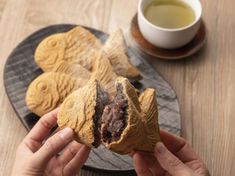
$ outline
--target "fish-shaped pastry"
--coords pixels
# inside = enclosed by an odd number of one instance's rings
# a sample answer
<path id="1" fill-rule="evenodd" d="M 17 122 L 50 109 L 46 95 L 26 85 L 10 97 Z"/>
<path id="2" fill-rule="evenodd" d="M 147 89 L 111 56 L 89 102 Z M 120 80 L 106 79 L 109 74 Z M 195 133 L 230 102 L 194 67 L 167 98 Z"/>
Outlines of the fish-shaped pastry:
<path id="1" fill-rule="evenodd" d="M 102 48 L 101 42 L 91 33 L 83 27 L 78 26 L 65 33 L 60 33 L 51 35 L 40 42 L 35 52 L 35 61 L 40 68 L 45 72 L 50 72 L 57 63 L 62 61 L 66 61 L 66 62 L 79 64 L 90 71 L 95 60 L 96 52 Z"/>
<path id="2" fill-rule="evenodd" d="M 137 79 L 141 79 L 141 75 L 138 69 L 132 65 L 129 61 L 128 57 L 126 54 L 127 47 L 125 41 L 123 33 L 121 29 L 118 29 L 118 30 L 110 34 L 110 35 L 103 48 L 103 50 L 106 55 L 110 61 L 113 67 L 116 74 L 127 78 L 136 80 Z"/>
<path id="3" fill-rule="evenodd" d="M 57 117 L 59 126 L 63 128 L 68 127 L 72 128 L 75 132 L 77 141 L 82 143 L 91 147 L 97 147 L 102 143 L 109 149 L 120 154 L 127 154 L 134 150 L 153 152 L 155 144 L 160 140 L 158 122 L 158 115 L 155 91 L 152 89 L 147 89 L 138 97 L 135 89 L 127 79 L 119 76 L 116 81 L 116 94 L 114 98 L 110 99 L 107 94 L 99 85 L 99 81 L 92 81 L 87 85 L 75 91 L 68 96 L 62 104 Z"/>
<path id="4" fill-rule="evenodd" d="M 59 62 L 63 61 L 75 64 L 79 64 L 86 69 L 90 71 L 93 71 L 93 66 L 96 60 L 96 52 L 102 49 L 105 53 L 111 64 L 116 74 L 127 77 L 131 79 L 137 79 L 141 78 L 139 70 L 130 64 L 128 58 L 125 53 L 126 49 L 125 41 L 121 29 L 111 35 L 104 46 L 101 43 L 91 32 L 82 27 L 79 26 L 74 28 L 67 32 L 63 33 L 54 34 L 42 40 L 38 46 L 35 52 L 35 61 L 40 68 L 45 72 L 50 72 Z"/>
<path id="5" fill-rule="evenodd" d="M 91 72 L 86 69 L 80 65 L 79 64 L 75 64 L 64 61 L 63 61 L 56 63 L 52 70 L 52 72 L 58 72 L 67 74 L 72 76 L 76 78 L 84 79 L 85 80 L 89 80 L 91 76 Z"/>
<path id="6" fill-rule="evenodd" d="M 67 96 L 68 95 L 75 90 L 83 86 L 84 86 L 87 81 L 84 82 L 84 80 L 78 78 L 76 79 L 66 74 L 53 72 L 47 72 L 40 75 L 34 80 L 30 84 L 26 93 L 26 104 L 27 106 L 31 111 L 39 116 L 41 116 L 54 109 L 60 105 Z"/>
<path id="7" fill-rule="evenodd" d="M 33 81 L 28 88 L 26 95 L 26 104 L 30 110 L 39 116 L 41 116 L 59 106 L 63 101 L 66 97 L 68 95 L 78 88 L 83 86 L 92 81 L 97 80 L 99 81 L 101 87 L 111 95 L 115 95 L 115 80 L 117 76 L 113 71 L 113 69 L 109 61 L 101 51 L 96 54 L 96 61 L 94 65 L 94 71 L 91 73 L 85 69 L 78 65 L 59 63 L 59 65 L 54 68 L 54 72 L 46 72 L 42 74 Z M 79 74 L 80 76 L 76 75 Z"/>

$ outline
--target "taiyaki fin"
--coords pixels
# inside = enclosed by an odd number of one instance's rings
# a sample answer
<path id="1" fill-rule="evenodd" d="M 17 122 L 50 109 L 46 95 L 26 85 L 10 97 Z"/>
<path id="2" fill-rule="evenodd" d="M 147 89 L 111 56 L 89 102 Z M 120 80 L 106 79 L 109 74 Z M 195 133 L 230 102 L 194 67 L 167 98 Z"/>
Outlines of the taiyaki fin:
<path id="1" fill-rule="evenodd" d="M 112 66 L 113 66 L 114 70 L 116 73 L 118 75 L 126 77 L 130 79 L 141 79 L 141 75 L 138 69 L 136 68 L 131 64 L 130 63 L 128 58 L 126 54 L 126 49 L 127 47 L 125 41 L 124 36 L 121 29 L 118 29 L 118 30 L 111 34 L 107 41 L 106 42 L 103 48 L 103 50 L 110 61 Z"/>
<path id="2" fill-rule="evenodd" d="M 52 72 L 58 72 L 67 74 L 73 76 L 74 78 L 78 78 L 83 79 L 88 81 L 89 80 L 91 76 L 91 72 L 86 69 L 80 65 L 79 64 L 75 64 L 64 61 L 60 61 L 62 62 L 59 62 L 53 67 Z"/>
<path id="3" fill-rule="evenodd" d="M 116 91 L 115 86 L 115 81 L 117 77 L 116 73 L 113 70 L 113 68 L 110 63 L 106 56 L 104 55 L 102 51 L 98 52 L 97 53 L 96 61 L 94 65 L 94 69 L 91 76 L 91 81 L 97 80 L 102 88 L 110 94 L 112 95 L 115 94 Z"/>

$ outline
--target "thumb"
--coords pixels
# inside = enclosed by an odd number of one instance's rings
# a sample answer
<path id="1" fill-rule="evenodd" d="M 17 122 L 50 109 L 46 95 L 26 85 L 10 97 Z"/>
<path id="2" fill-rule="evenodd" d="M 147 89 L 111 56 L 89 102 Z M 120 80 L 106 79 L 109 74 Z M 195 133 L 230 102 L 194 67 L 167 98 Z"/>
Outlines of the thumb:
<path id="1" fill-rule="evenodd" d="M 166 148 L 162 142 L 158 142 L 155 147 L 155 152 L 154 154 L 162 168 L 167 171 L 170 175 L 175 176 L 192 176 L 193 174 L 192 170 L 189 168 L 181 161 Z"/>
<path id="2" fill-rule="evenodd" d="M 69 128 L 65 128 L 54 135 L 48 139 L 40 149 L 35 153 L 34 157 L 35 161 L 39 167 L 44 167 L 52 157 L 59 153 L 63 148 L 73 140 L 74 136 L 73 130 Z"/>

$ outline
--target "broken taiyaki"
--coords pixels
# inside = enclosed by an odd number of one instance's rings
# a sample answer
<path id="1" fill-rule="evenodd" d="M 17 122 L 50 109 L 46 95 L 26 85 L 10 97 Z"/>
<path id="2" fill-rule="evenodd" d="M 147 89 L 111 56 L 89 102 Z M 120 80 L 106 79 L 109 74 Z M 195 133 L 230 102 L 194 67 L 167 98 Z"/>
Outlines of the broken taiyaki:
<path id="1" fill-rule="evenodd" d="M 125 41 L 123 33 L 121 29 L 118 29 L 118 30 L 110 34 L 110 35 L 103 48 L 103 50 L 107 57 L 110 61 L 112 66 L 113 66 L 114 70 L 116 73 L 118 75 L 129 78 L 130 79 L 136 80 L 137 79 L 141 79 L 141 75 L 138 69 L 131 64 L 126 54 L 127 47 Z"/>
<path id="2" fill-rule="evenodd" d="M 58 114 L 58 125 L 63 128 L 66 127 L 70 127 L 75 131 L 78 141 L 91 147 L 98 147 L 102 143 L 109 149 L 120 154 L 127 154 L 134 150 L 153 152 L 155 144 L 160 140 L 158 122 L 158 118 L 156 98 L 155 91 L 152 89 L 146 89 L 138 99 L 135 89 L 126 78 L 118 77 L 116 83 L 117 94 L 111 100 L 106 92 L 99 86 L 98 81 L 91 82 L 86 86 L 77 90 L 68 96 L 62 104 Z"/>
<path id="3" fill-rule="evenodd" d="M 93 147 L 97 147 L 101 144 L 101 139 L 100 131 L 98 123 L 99 123 L 99 119 L 102 114 L 104 107 L 108 101 L 108 94 L 104 91 L 102 89 L 99 85 L 97 81 L 91 81 L 85 86 L 75 91 L 66 98 L 62 104 L 59 110 L 57 117 L 57 122 L 60 128 L 69 127 L 73 129 L 76 135 L 76 140 L 88 146 Z"/>
<path id="4" fill-rule="evenodd" d="M 62 61 L 66 61 L 66 62 L 79 64 L 88 70 L 92 70 L 92 65 L 95 61 L 96 52 L 102 48 L 101 42 L 91 33 L 83 27 L 78 26 L 65 33 L 54 34 L 42 40 L 36 49 L 35 54 L 35 61 L 40 68 L 45 72 L 52 71 L 55 64 Z"/>
<path id="5" fill-rule="evenodd" d="M 158 122 L 158 115 L 156 97 L 154 89 L 147 89 L 138 97 L 135 88 L 131 84 L 126 78 L 119 77 L 116 82 L 117 93 L 113 100 L 105 108 L 103 114 L 101 118 L 101 129 L 102 139 L 105 146 L 111 150 L 120 154 L 125 154 L 129 153 L 134 150 L 144 151 L 149 152 L 153 152 L 155 144 L 160 140 Z"/>
<path id="6" fill-rule="evenodd" d="M 62 73 L 49 72 L 45 73 L 44 73 L 39 76 L 34 80 L 30 84 L 26 93 L 26 99 L 25 97 L 27 107 L 28 107 L 31 111 L 39 116 L 41 116 L 54 109 L 60 105 L 68 94 L 81 87 L 85 84 L 84 80 L 80 79 L 76 79 L 68 75 Z"/>

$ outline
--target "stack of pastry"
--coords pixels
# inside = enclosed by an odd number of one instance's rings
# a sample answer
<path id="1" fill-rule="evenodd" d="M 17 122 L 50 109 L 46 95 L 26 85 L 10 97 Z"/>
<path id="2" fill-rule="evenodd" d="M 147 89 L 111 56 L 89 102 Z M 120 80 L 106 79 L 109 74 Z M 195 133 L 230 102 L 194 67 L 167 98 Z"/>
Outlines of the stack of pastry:
<path id="1" fill-rule="evenodd" d="M 76 27 L 67 32 L 52 35 L 44 39 L 38 46 L 35 53 L 35 62 L 44 72 L 33 81 L 28 88 L 26 95 L 26 104 L 30 110 L 39 116 L 43 115 L 61 105 L 58 115 L 58 125 L 63 128 L 68 127 L 72 128 L 75 132 L 77 141 L 92 147 L 97 147 L 102 143 L 108 148 L 118 153 L 123 154 L 129 153 L 132 150 L 153 151 L 154 145 L 160 139 L 157 121 L 158 114 L 155 93 L 154 89 L 146 89 L 139 97 L 136 90 L 127 79 L 141 79 L 140 71 L 130 63 L 126 51 L 126 46 L 122 31 L 118 30 L 112 34 L 110 36 L 104 45 L 92 34 L 87 30 L 81 27 Z"/>

